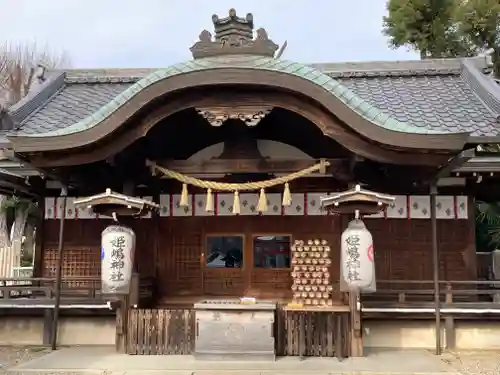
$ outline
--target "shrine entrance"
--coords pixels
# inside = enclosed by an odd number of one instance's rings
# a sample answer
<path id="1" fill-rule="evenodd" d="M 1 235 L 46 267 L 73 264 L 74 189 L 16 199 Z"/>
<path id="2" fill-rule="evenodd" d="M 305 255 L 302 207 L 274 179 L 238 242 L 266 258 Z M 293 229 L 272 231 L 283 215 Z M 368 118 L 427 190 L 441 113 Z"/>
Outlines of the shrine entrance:
<path id="1" fill-rule="evenodd" d="M 250 232 L 235 233 L 206 233 L 202 256 L 203 275 L 204 279 L 221 279 L 221 291 L 213 291 L 211 284 L 204 284 L 203 295 L 220 294 L 226 294 L 232 297 L 260 297 L 267 293 L 269 297 L 285 298 L 289 291 L 286 286 L 290 284 L 289 278 L 291 255 L 291 249 L 293 238 L 292 233 L 277 233 L 267 232 L 260 234 Z M 264 281 L 268 285 L 274 284 L 275 293 L 269 288 L 262 288 Z"/>
<path id="2" fill-rule="evenodd" d="M 322 215 L 255 215 L 249 216 L 241 214 L 237 216 L 185 217 L 159 217 L 158 244 L 156 259 L 157 306 L 191 306 L 195 301 L 205 298 L 236 298 L 245 297 L 266 298 L 286 301 L 291 298 L 291 245 L 295 239 L 303 239 L 326 238 L 332 247 L 332 262 L 330 270 L 336 293 L 333 299 L 340 300 L 338 289 L 340 262 L 340 237 L 342 230 L 341 217 Z M 319 199 L 320 193 L 294 193 L 294 201 L 296 205 L 308 195 L 310 202 Z"/>

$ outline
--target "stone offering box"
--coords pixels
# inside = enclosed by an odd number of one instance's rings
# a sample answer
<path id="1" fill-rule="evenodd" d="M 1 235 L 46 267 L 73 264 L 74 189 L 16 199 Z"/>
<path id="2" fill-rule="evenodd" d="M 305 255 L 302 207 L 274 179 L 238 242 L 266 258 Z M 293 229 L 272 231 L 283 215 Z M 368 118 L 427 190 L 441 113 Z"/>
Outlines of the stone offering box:
<path id="1" fill-rule="evenodd" d="M 275 360 L 275 349 L 273 333 L 273 329 L 276 304 L 269 301 L 257 301 L 253 303 L 246 303 L 236 299 L 229 300 L 203 300 L 194 305 L 196 312 L 196 335 L 194 356 L 198 359 L 209 360 Z"/>

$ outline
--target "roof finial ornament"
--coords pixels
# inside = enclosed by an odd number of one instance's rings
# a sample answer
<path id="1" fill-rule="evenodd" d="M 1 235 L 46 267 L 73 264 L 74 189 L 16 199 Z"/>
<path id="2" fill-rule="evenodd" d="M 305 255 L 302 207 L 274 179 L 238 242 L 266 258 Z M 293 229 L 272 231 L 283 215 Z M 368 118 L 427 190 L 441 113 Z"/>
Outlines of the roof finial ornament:
<path id="1" fill-rule="evenodd" d="M 199 41 L 193 45 L 190 49 L 195 59 L 225 55 L 251 55 L 273 57 L 278 48 L 276 44 L 269 39 L 267 32 L 263 28 L 259 28 L 256 32 L 256 37 L 254 40 L 254 30 L 253 15 L 249 12 L 245 18 L 238 17 L 235 9 L 230 9 L 228 17 L 220 18 L 215 14 L 211 17 L 214 25 L 214 39 L 209 31 L 205 30 L 200 34 Z"/>
<path id="2" fill-rule="evenodd" d="M 208 30 L 204 30 L 200 33 L 199 38 L 200 42 L 209 43 L 212 41 L 212 35 Z"/>

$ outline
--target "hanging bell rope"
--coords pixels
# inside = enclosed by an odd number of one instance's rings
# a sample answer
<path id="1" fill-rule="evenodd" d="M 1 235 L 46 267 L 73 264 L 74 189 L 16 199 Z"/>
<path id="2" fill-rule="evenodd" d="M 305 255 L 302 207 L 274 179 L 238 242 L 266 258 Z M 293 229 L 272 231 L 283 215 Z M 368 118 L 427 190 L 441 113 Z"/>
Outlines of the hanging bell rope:
<path id="1" fill-rule="evenodd" d="M 283 206 L 291 206 L 292 200 L 289 183 L 294 180 L 308 175 L 317 171 L 325 173 L 326 169 L 330 164 L 328 161 L 322 159 L 320 162 L 302 170 L 292 173 L 288 175 L 262 181 L 243 183 L 228 183 L 204 180 L 182 174 L 166 168 L 159 166 L 155 163 L 147 160 L 145 165 L 150 168 L 152 173 L 160 172 L 166 176 L 175 179 L 183 184 L 182 189 L 181 198 L 179 204 L 181 206 L 189 206 L 187 184 L 207 190 L 206 211 L 210 212 L 214 211 L 213 195 L 213 191 L 227 191 L 234 192 L 234 199 L 232 212 L 235 214 L 240 214 L 240 205 L 239 192 L 244 191 L 260 190 L 258 205 L 257 209 L 261 212 L 267 211 L 268 205 L 265 189 L 284 184 L 284 189 L 282 203 Z"/>

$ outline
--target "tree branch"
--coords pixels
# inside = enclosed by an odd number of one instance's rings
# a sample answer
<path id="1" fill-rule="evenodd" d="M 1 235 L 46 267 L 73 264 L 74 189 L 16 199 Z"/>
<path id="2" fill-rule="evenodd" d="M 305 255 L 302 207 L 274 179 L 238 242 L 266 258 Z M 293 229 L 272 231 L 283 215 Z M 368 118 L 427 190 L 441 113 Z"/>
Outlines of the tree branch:
<path id="1" fill-rule="evenodd" d="M 41 65 L 48 69 L 66 68 L 71 65 L 69 56 L 66 52 L 58 53 L 53 52 L 46 46 L 41 48 L 35 43 L 25 43 L 11 44 L 7 43 L 0 44 L 0 95 L 0 103 L 3 98 L 7 105 L 14 104 L 23 98 L 31 89 L 36 81 L 36 66 Z"/>

